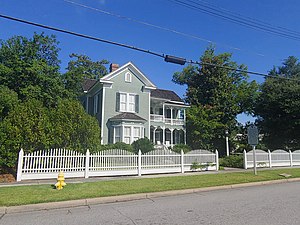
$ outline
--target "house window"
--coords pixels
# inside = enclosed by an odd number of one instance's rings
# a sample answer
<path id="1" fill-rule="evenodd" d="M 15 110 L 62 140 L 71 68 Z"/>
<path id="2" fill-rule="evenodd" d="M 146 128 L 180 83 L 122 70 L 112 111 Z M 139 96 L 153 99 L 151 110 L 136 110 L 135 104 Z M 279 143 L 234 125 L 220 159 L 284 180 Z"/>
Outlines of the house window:
<path id="1" fill-rule="evenodd" d="M 124 111 L 122 112 L 128 111 L 126 110 L 127 108 L 127 94 L 125 93 L 120 93 L 120 111 Z"/>
<path id="2" fill-rule="evenodd" d="M 136 102 L 138 98 L 137 99 L 137 95 L 128 93 L 120 93 L 120 98 L 119 103 L 120 107 L 119 107 L 121 112 L 137 112 L 136 109 Z"/>
<path id="3" fill-rule="evenodd" d="M 124 129 L 124 142 L 127 144 L 131 144 L 131 127 L 129 126 L 125 126 Z"/>
<path id="4" fill-rule="evenodd" d="M 115 127 L 115 135 L 114 133 L 115 137 L 114 143 L 123 141 L 121 139 L 121 127 Z"/>
<path id="5" fill-rule="evenodd" d="M 135 141 L 139 139 L 140 137 L 141 139 L 141 127 L 134 127 L 133 130 L 133 141 Z"/>
<path id="6" fill-rule="evenodd" d="M 144 127 L 143 126 L 131 125 L 126 125 L 122 126 L 122 125 L 120 126 L 115 126 L 114 128 L 114 132 L 113 143 L 119 142 L 123 142 L 127 144 L 131 144 L 133 142 L 143 137 L 144 129 Z"/>
<path id="7" fill-rule="evenodd" d="M 127 111 L 131 112 L 135 112 L 135 95 L 131 94 L 127 95 L 129 96 L 128 105 L 128 110 Z"/>
<path id="8" fill-rule="evenodd" d="M 132 77 L 131 73 L 127 72 L 126 74 L 125 72 L 125 82 L 132 82 Z"/>

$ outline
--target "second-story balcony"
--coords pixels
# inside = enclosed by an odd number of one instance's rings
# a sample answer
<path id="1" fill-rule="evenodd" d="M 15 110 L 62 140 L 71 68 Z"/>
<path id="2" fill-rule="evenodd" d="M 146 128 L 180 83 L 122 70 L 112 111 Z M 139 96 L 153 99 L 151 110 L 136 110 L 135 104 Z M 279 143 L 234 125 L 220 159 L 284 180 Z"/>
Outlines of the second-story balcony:
<path id="1" fill-rule="evenodd" d="M 163 115 L 151 114 L 150 117 L 150 121 L 155 122 L 160 122 L 171 125 L 183 125 L 185 124 L 185 120 L 184 119 L 176 118 L 177 119 L 169 118 L 164 118 L 164 116 Z"/>

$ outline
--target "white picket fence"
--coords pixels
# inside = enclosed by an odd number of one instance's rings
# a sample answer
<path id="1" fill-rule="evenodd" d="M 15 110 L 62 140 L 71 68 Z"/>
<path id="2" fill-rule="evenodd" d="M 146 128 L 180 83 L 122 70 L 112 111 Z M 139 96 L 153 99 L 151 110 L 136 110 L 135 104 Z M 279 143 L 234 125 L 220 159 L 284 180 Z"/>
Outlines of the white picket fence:
<path id="1" fill-rule="evenodd" d="M 193 162 L 208 165 L 206 169 L 209 170 L 218 170 L 219 166 L 218 155 L 218 150 L 214 153 L 206 150 L 194 150 L 185 154 L 181 150 L 181 154 L 165 149 L 152 151 L 142 155 L 140 150 L 138 155 L 124 150 L 115 149 L 102 151 L 92 154 L 91 155 L 88 149 L 85 155 L 78 152 L 64 149 L 54 149 L 41 151 L 25 154 L 22 148 L 19 153 L 18 164 L 17 181 L 32 179 L 42 179 L 57 178 L 58 172 L 63 171 L 66 178 L 77 177 L 110 176 L 132 175 L 136 175 L 140 176 L 144 174 L 171 173 L 183 173 L 191 170 L 191 166 Z"/>
<path id="2" fill-rule="evenodd" d="M 300 164 L 300 150 L 292 151 L 294 152 L 282 150 L 276 150 L 272 152 L 269 150 L 270 151 L 265 151 L 257 149 L 256 151 L 255 149 L 256 159 L 256 166 L 259 167 L 270 167 L 268 168 L 277 167 L 283 167 L 288 166 L 286 167 L 299 166 Z M 244 167 L 245 169 L 252 168 L 254 167 L 253 158 L 253 151 L 246 152 L 244 149 Z"/>

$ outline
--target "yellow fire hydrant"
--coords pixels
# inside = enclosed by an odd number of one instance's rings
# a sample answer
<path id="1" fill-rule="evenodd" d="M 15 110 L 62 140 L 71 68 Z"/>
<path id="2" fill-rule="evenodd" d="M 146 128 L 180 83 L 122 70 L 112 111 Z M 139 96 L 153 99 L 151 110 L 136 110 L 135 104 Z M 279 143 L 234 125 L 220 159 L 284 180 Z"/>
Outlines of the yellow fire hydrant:
<path id="1" fill-rule="evenodd" d="M 55 184 L 56 188 L 56 189 L 60 190 L 64 188 L 63 187 L 67 184 L 63 181 L 65 181 L 64 175 L 62 171 L 60 171 L 58 175 L 57 181 L 59 181 Z"/>

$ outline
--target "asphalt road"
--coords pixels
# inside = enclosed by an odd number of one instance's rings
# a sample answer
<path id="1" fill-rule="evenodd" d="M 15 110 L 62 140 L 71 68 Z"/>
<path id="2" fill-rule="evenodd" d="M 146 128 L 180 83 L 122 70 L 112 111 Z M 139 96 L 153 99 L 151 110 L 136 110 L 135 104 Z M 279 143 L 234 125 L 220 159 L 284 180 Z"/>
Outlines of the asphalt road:
<path id="1" fill-rule="evenodd" d="M 241 188 L 204 192 L 176 196 L 162 197 L 125 202 L 94 205 L 81 207 L 32 212 L 7 214 L 0 216 L 0 224 L 7 225 L 96 225 L 98 224 L 105 225 L 117 224 L 120 225 L 150 225 L 186 224 L 191 225 L 195 224 L 232 225 L 284 225 L 282 224 L 296 225 L 300 225 L 300 182 L 287 183 Z"/>

